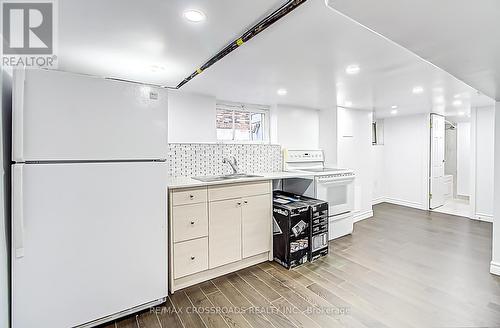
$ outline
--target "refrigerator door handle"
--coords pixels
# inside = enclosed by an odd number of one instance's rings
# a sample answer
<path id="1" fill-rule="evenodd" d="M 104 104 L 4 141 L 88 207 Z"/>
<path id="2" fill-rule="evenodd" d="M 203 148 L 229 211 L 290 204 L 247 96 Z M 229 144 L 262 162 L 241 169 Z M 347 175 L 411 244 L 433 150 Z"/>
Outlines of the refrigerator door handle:
<path id="1" fill-rule="evenodd" d="M 23 204 L 23 174 L 24 164 L 18 164 L 13 166 L 12 201 L 12 220 L 13 238 L 14 254 L 16 258 L 20 258 L 24 256 L 24 227 Z"/>
<path id="2" fill-rule="evenodd" d="M 13 102 L 12 125 L 12 129 L 13 133 L 12 140 L 13 147 L 12 148 L 12 153 L 13 161 L 20 162 L 24 162 L 24 133 L 23 129 L 24 123 L 24 105 L 25 83 L 25 73 L 26 75 L 25 69 L 16 69 L 13 73 L 13 84 L 12 82 L 13 90 Z"/>

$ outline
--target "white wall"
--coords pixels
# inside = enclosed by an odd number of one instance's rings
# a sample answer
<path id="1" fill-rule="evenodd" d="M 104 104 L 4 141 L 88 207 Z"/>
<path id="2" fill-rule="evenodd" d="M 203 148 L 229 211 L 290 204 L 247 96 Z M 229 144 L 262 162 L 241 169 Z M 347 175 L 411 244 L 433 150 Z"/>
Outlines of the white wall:
<path id="1" fill-rule="evenodd" d="M 494 155 L 494 209 L 493 230 L 492 259 L 490 271 L 491 272 L 500 276 L 500 102 L 497 102 L 495 108 L 495 132 Z"/>
<path id="2" fill-rule="evenodd" d="M 168 107 L 168 143 L 205 143 L 217 141 L 216 128 L 216 98 L 211 96 L 207 96 L 187 93 L 179 91 L 169 91 Z"/>
<path id="3" fill-rule="evenodd" d="M 319 112 L 319 148 L 323 149 L 325 158 L 325 164 L 328 166 L 333 167 L 337 166 L 337 153 L 338 155 L 337 147 L 337 106 L 333 106 L 329 109 L 324 109 Z"/>
<path id="4" fill-rule="evenodd" d="M 276 105 L 271 108 L 271 143 L 276 144 L 280 144 L 283 148 L 294 149 L 319 149 L 319 111 L 313 109 L 287 106 L 285 105 Z"/>
<path id="5" fill-rule="evenodd" d="M 216 101 L 215 97 L 175 91 L 169 91 L 168 110 L 168 143 L 217 143 L 216 124 Z M 305 149 L 319 149 L 319 111 L 314 109 L 295 107 L 283 105 L 276 105 L 271 107 L 270 114 L 270 141 L 274 144 L 281 144 L 284 148 Z M 332 126 L 331 131 L 335 131 L 335 117 L 330 122 Z M 335 139 L 330 144 L 336 144 Z"/>
<path id="6" fill-rule="evenodd" d="M 337 155 L 338 167 L 343 167 L 352 169 L 356 172 L 355 189 L 355 221 L 372 216 L 373 179 L 372 156 L 372 144 L 371 140 L 372 128 L 372 112 L 340 108 L 337 113 L 338 131 L 338 144 Z"/>
<path id="7" fill-rule="evenodd" d="M 479 108 L 475 111 L 476 129 L 475 128 L 476 139 L 475 143 L 476 159 L 475 168 L 476 172 L 475 181 L 476 179 L 475 194 L 475 211 L 474 216 L 482 219 L 491 220 L 493 216 L 494 184 L 494 161 L 495 119 L 495 107 L 485 107 Z"/>
<path id="8" fill-rule="evenodd" d="M 458 122 L 457 125 L 457 175 L 456 179 L 457 187 L 457 195 L 464 196 L 470 196 L 471 164 L 471 126 L 470 122 Z"/>
<path id="9" fill-rule="evenodd" d="M 397 204 L 423 209 L 428 209 L 428 181 L 429 159 L 429 114 L 419 114 L 407 116 L 386 118 L 384 121 L 384 158 L 383 163 L 384 171 L 383 175 L 385 191 L 385 200 Z"/>

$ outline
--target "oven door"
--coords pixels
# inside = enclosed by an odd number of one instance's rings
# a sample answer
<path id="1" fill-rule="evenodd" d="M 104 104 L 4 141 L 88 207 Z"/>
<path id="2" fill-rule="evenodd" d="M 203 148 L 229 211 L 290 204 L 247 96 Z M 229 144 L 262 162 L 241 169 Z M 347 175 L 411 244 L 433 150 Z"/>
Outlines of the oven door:
<path id="1" fill-rule="evenodd" d="M 316 198 L 329 202 L 329 216 L 339 215 L 340 214 L 350 212 L 354 210 L 354 177 L 326 178 L 317 177 L 316 180 Z"/>
<path id="2" fill-rule="evenodd" d="M 288 192 L 298 195 L 301 195 L 314 198 L 315 196 L 315 182 L 314 178 L 308 177 L 300 177 L 296 178 L 288 178 L 282 180 L 282 190 Z"/>

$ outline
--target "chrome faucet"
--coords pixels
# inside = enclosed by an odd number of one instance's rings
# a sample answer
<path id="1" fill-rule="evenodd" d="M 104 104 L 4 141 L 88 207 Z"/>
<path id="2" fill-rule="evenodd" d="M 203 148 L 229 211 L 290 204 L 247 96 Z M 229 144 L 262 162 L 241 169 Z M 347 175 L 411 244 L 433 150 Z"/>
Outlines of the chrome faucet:
<path id="1" fill-rule="evenodd" d="M 233 174 L 237 174 L 238 172 L 238 170 L 237 161 L 235 157 L 230 157 L 232 158 L 232 162 L 229 158 L 225 157 L 222 162 L 225 164 L 226 163 L 230 165 L 233 171 Z"/>

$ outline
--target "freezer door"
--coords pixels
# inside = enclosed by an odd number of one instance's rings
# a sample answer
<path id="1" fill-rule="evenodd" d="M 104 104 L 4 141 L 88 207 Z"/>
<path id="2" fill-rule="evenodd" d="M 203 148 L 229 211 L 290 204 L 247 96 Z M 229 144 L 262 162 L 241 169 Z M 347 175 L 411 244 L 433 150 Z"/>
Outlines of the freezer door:
<path id="1" fill-rule="evenodd" d="M 139 163 L 43 164 L 17 164 L 13 166 L 12 245 L 12 320 L 13 328 L 50 327 L 72 327 L 167 296 L 167 259 L 166 226 L 167 222 L 165 165 L 161 163 Z"/>
<path id="2" fill-rule="evenodd" d="M 155 159 L 166 158 L 167 131 L 167 93 L 165 89 L 64 72 L 33 69 L 27 70 L 15 70 L 13 78 L 13 158 L 15 162 L 54 160 L 113 160 L 136 159 Z"/>

